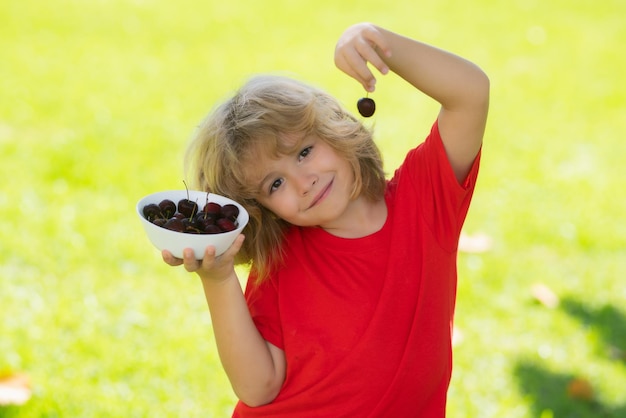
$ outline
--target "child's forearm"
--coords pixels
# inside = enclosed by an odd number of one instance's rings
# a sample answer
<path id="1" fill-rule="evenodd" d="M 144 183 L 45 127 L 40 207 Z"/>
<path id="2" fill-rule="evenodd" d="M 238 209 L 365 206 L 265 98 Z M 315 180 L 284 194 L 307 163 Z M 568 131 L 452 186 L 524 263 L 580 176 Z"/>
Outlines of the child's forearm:
<path id="1" fill-rule="evenodd" d="M 382 32 L 388 43 L 391 55 L 387 56 L 379 50 L 379 54 L 390 70 L 398 75 L 424 93 L 436 100 L 445 108 L 451 110 L 466 107 L 474 107 L 478 104 L 484 104 L 488 99 L 488 79 L 482 70 L 471 62 L 461 57 L 434 47 L 389 31 L 382 28 L 377 28 Z"/>
<path id="2" fill-rule="evenodd" d="M 225 281 L 202 280 L 204 289 L 212 320 L 212 324 L 221 361 L 236 394 L 240 400 L 250 406 L 257 406 L 271 402 L 276 397 L 284 379 L 284 365 L 280 363 L 280 358 L 274 359 L 268 343 L 264 340 L 255 326 L 250 315 L 242 290 L 234 270 L 232 276 Z"/>

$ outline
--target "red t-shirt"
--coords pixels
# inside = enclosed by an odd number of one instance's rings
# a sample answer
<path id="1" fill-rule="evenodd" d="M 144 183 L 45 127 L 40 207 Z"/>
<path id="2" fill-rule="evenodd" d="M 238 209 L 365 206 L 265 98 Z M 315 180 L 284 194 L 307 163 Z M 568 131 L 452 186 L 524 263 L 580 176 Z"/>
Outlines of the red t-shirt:
<path id="1" fill-rule="evenodd" d="M 381 230 L 364 238 L 348 239 L 334 236 L 319 228 L 292 227 L 287 233 L 285 243 L 285 263 L 271 273 L 271 277 L 259 286 L 253 286 L 253 273 L 249 279 L 246 296 L 253 319 L 265 339 L 285 351 L 287 365 L 286 380 L 277 398 L 270 404 L 253 408 L 238 402 L 233 417 L 333 417 L 401 417 L 440 418 L 445 416 L 446 396 L 452 369 L 451 331 L 456 292 L 456 255 L 458 240 L 475 185 L 479 163 L 479 155 L 463 185 L 459 185 L 451 168 L 435 123 L 425 142 L 409 152 L 404 162 L 388 183 L 385 197 L 388 210 L 387 220 Z"/>

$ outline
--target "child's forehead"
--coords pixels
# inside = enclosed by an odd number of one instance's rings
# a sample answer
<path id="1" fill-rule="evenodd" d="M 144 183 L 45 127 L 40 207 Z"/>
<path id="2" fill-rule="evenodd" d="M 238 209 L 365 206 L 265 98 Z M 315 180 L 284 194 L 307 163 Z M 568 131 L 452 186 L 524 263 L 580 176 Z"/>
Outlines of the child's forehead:
<path id="1" fill-rule="evenodd" d="M 253 141 L 251 145 L 253 151 L 252 155 L 263 155 L 271 159 L 277 159 L 297 152 L 306 135 L 301 133 L 279 133 L 270 137 L 259 138 Z"/>
<path id="2" fill-rule="evenodd" d="M 279 134 L 273 138 L 259 138 L 250 142 L 250 146 L 242 160 L 247 178 L 252 181 L 257 178 L 263 178 L 275 163 L 281 159 L 299 152 L 299 148 L 303 141 L 306 135 L 293 133 Z"/>
<path id="3" fill-rule="evenodd" d="M 263 153 L 258 155 L 255 159 L 249 159 L 244 163 L 243 170 L 244 181 L 250 189 L 256 193 L 258 193 L 262 190 L 263 184 L 272 173 L 277 172 L 280 162 L 281 157 L 276 157 L 267 153 Z"/>
<path id="4" fill-rule="evenodd" d="M 277 134 L 275 142 L 277 144 L 275 145 L 279 150 L 283 152 L 291 152 L 295 146 L 296 147 L 303 142 L 307 135 L 306 133 L 298 132 L 285 132 Z"/>

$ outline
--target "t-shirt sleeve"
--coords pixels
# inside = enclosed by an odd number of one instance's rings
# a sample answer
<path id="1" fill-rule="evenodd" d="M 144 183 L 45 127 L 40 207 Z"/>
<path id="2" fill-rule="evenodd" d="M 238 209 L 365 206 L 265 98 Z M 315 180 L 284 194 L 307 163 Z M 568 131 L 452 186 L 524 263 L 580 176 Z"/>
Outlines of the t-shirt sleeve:
<path id="1" fill-rule="evenodd" d="M 409 152 L 403 163 L 396 171 L 391 181 L 398 190 L 397 195 L 401 198 L 404 193 L 414 193 L 417 206 L 414 211 L 424 218 L 424 222 L 431 230 L 442 247 L 450 251 L 456 251 L 459 235 L 468 210 L 477 179 L 481 152 L 478 153 L 467 176 L 462 183 L 458 182 L 448 159 L 439 131 L 437 121 L 435 121 L 425 141 Z"/>
<path id="2" fill-rule="evenodd" d="M 284 349 L 284 345 L 280 325 L 280 317 L 278 299 L 278 288 L 275 280 L 271 277 L 259 284 L 256 284 L 256 277 L 255 270 L 251 269 L 246 287 L 245 294 L 247 304 L 254 323 L 264 339 L 279 348 Z"/>

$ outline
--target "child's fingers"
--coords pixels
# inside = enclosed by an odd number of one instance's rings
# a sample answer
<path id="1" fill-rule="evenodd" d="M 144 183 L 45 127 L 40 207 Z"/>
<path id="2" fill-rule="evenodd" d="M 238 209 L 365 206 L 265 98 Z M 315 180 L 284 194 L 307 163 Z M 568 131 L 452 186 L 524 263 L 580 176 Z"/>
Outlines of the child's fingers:
<path id="1" fill-rule="evenodd" d="M 363 85 L 364 88 L 368 91 L 373 91 L 376 80 L 374 76 L 368 67 L 366 62 L 356 49 L 350 49 L 343 52 L 337 59 L 337 65 L 340 69 Z"/>
<path id="2" fill-rule="evenodd" d="M 360 35 L 355 43 L 355 47 L 364 60 L 370 63 L 379 70 L 381 74 L 387 74 L 389 69 L 385 62 L 383 57 L 388 58 L 391 56 L 391 52 L 388 42 L 382 32 L 372 25 L 364 25 Z"/>
<path id="3" fill-rule="evenodd" d="M 376 49 L 376 45 L 372 45 L 366 42 L 363 42 L 357 45 L 357 50 L 360 56 L 367 62 L 379 70 L 378 71 L 383 75 L 389 73 L 389 68 L 381 57 Z"/>
<path id="4" fill-rule="evenodd" d="M 185 269 L 189 272 L 193 272 L 200 268 L 204 260 L 196 260 L 194 251 L 190 248 L 183 249 L 183 265 Z M 206 259 L 206 254 L 205 257 Z"/>
<path id="5" fill-rule="evenodd" d="M 227 263 L 231 264 L 235 256 L 241 248 L 245 237 L 242 233 L 235 238 L 235 239 L 229 248 L 217 258 L 216 255 L 215 247 L 211 246 L 208 246 L 205 251 L 204 257 L 201 264 L 202 269 L 208 269 L 221 266 Z"/>
<path id="6" fill-rule="evenodd" d="M 364 31 L 364 38 L 374 51 L 378 58 L 382 62 L 381 56 L 387 58 L 391 57 L 391 50 L 389 45 L 382 32 L 370 26 L 368 29 Z M 376 65 L 378 69 L 382 71 L 382 66 Z M 372 63 L 375 62 L 371 59 Z"/>
<path id="7" fill-rule="evenodd" d="M 202 268 L 204 270 L 209 270 L 213 265 L 216 259 L 216 254 L 215 256 L 216 251 L 214 246 L 209 245 L 205 249 L 204 256 L 203 254 L 203 259 L 198 261 L 198 268 Z"/>
<path id="8" fill-rule="evenodd" d="M 368 33 L 363 33 L 362 36 L 356 37 L 347 42 L 338 44 L 335 55 L 335 60 L 337 67 L 356 80 L 368 91 L 374 91 L 376 82 L 376 78 L 370 69 L 368 63 L 384 75 L 390 71 L 381 54 L 388 58 L 391 54 L 381 33 L 375 30 Z"/>
<path id="9" fill-rule="evenodd" d="M 356 51 L 361 61 L 356 61 L 356 64 L 352 70 L 358 73 L 366 90 L 371 92 L 374 91 L 376 83 L 376 78 L 367 64 L 369 63 L 383 75 L 387 74 L 389 72 L 389 68 L 384 61 L 378 54 L 374 47 L 362 41 L 357 47 Z"/>
<path id="10" fill-rule="evenodd" d="M 182 264 L 183 264 L 183 260 L 179 258 L 174 257 L 168 250 L 163 250 L 161 254 L 164 262 L 167 264 L 171 266 L 178 266 Z"/>

